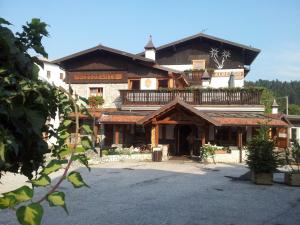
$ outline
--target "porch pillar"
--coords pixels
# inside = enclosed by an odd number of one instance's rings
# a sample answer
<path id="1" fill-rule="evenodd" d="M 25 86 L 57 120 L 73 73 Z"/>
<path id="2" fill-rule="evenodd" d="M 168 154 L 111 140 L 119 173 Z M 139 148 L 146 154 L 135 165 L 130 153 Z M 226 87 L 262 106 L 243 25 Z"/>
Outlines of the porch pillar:
<path id="1" fill-rule="evenodd" d="M 115 124 L 114 127 L 114 141 L 115 143 L 113 144 L 119 144 L 119 126 Z"/>
<path id="2" fill-rule="evenodd" d="M 201 144 L 202 146 L 205 145 L 206 141 L 206 132 L 207 131 L 203 130 L 201 132 Z"/>
<path id="3" fill-rule="evenodd" d="M 151 145 L 152 147 L 156 147 L 158 144 L 159 132 L 159 128 L 157 123 L 155 122 L 156 123 L 152 123 L 151 130 Z"/>
<path id="4" fill-rule="evenodd" d="M 240 151 L 240 155 L 239 159 L 240 157 L 239 161 L 241 164 L 242 160 L 242 151 L 243 141 L 243 137 L 242 128 L 238 128 L 237 143 L 237 145 Z"/>

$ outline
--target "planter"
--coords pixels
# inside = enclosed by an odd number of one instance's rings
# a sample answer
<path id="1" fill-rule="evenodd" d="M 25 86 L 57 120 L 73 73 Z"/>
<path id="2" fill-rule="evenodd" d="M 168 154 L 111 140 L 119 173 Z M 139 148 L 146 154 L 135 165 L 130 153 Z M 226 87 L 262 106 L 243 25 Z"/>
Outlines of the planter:
<path id="1" fill-rule="evenodd" d="M 216 149 L 215 154 L 226 154 L 229 153 L 225 150 L 217 150 Z"/>
<path id="2" fill-rule="evenodd" d="M 252 171 L 251 175 L 251 179 L 255 184 L 264 185 L 272 185 L 273 183 L 273 173 L 260 173 L 254 172 Z"/>
<path id="3" fill-rule="evenodd" d="M 300 173 L 285 173 L 285 177 L 284 178 L 285 184 L 292 186 L 300 186 Z"/>

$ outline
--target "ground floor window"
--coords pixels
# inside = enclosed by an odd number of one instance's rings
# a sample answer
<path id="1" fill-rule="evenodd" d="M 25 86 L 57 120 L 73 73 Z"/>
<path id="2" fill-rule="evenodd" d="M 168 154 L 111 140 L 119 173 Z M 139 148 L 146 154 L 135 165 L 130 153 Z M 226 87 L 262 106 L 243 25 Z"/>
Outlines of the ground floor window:
<path id="1" fill-rule="evenodd" d="M 238 128 L 236 127 L 217 127 L 215 133 L 215 141 L 217 145 L 224 146 L 234 146 L 237 144 L 238 132 Z"/>
<path id="2" fill-rule="evenodd" d="M 297 128 L 292 128 L 291 131 L 291 138 L 292 140 L 296 140 L 297 138 Z"/>

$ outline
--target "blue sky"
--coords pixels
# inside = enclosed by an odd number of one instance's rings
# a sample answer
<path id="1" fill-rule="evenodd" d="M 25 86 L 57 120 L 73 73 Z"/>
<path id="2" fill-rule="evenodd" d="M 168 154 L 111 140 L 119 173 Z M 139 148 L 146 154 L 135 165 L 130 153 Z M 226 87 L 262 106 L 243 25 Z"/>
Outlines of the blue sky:
<path id="1" fill-rule="evenodd" d="M 14 0 L 0 0 L 0 15 L 15 25 L 11 28 L 15 31 L 20 30 L 22 24 L 34 17 L 40 18 L 50 25 L 49 30 L 50 36 L 43 42 L 51 60 L 100 44 L 134 53 L 140 52 L 147 41 L 149 34 L 152 34 L 154 43 L 157 46 L 198 33 L 205 29 L 207 34 L 255 47 L 262 50 L 261 54 L 255 60 L 247 77 L 248 80 L 264 79 L 295 80 L 300 80 L 300 0 L 287 0 L 283 1 L 275 0 L 254 0 L 250 1 L 234 0 L 148 0 L 109 0 L 105 1 L 87 0 L 83 1 L 69 0 L 35 0 L 18 1 Z"/>

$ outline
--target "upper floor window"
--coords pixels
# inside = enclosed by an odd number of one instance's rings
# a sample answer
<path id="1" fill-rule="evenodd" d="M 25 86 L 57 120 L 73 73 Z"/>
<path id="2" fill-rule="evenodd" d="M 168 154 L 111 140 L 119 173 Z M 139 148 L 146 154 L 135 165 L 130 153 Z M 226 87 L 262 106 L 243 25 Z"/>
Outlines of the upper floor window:
<path id="1" fill-rule="evenodd" d="M 103 88 L 101 87 L 91 87 L 90 90 L 90 96 L 103 96 Z"/>
<path id="2" fill-rule="evenodd" d="M 140 80 L 129 80 L 129 89 L 132 90 L 140 90 Z"/>
<path id="3" fill-rule="evenodd" d="M 205 69 L 205 60 L 194 60 L 192 61 L 193 65 L 193 69 L 195 70 L 198 70 Z"/>
<path id="4" fill-rule="evenodd" d="M 51 72 L 49 71 L 47 71 L 47 78 L 50 79 L 51 77 Z"/>
<path id="5" fill-rule="evenodd" d="M 60 79 L 63 80 L 64 78 L 63 73 L 60 73 Z"/>
<path id="6" fill-rule="evenodd" d="M 168 80 L 166 79 L 162 80 L 158 80 L 158 88 L 168 88 Z"/>
<path id="7" fill-rule="evenodd" d="M 291 131 L 291 138 L 292 140 L 296 140 L 297 138 L 297 128 L 292 128 Z"/>

